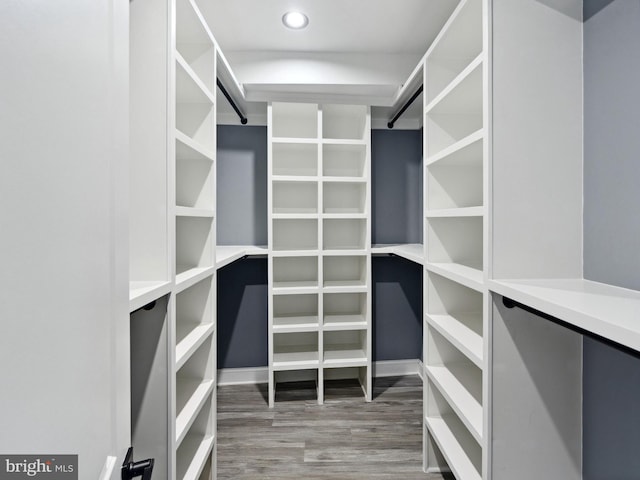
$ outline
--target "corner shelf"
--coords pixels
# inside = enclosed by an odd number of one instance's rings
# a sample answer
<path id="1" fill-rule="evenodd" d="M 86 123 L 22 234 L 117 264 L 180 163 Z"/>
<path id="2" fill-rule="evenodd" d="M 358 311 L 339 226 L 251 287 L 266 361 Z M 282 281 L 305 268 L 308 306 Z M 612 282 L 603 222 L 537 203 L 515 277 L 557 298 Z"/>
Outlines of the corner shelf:
<path id="1" fill-rule="evenodd" d="M 130 281 L 129 296 L 129 311 L 132 312 L 168 294 L 172 290 L 173 286 L 172 282 L 164 281 Z"/>
<path id="2" fill-rule="evenodd" d="M 219 269 L 233 262 L 246 256 L 267 256 L 268 250 L 266 246 L 238 246 L 216 245 L 216 269 Z"/>

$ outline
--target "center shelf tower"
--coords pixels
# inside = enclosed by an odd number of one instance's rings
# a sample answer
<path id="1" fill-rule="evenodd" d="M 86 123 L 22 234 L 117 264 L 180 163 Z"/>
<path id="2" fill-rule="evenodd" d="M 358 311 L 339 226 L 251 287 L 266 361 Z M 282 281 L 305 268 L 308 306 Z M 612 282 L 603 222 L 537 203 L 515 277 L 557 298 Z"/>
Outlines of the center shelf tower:
<path id="1" fill-rule="evenodd" d="M 371 321 L 370 108 L 366 106 L 274 103 L 268 106 L 268 250 L 269 272 L 269 406 L 274 407 L 276 380 L 313 379 L 317 381 L 318 403 L 324 402 L 324 378 L 358 377 L 367 401 L 371 401 Z"/>

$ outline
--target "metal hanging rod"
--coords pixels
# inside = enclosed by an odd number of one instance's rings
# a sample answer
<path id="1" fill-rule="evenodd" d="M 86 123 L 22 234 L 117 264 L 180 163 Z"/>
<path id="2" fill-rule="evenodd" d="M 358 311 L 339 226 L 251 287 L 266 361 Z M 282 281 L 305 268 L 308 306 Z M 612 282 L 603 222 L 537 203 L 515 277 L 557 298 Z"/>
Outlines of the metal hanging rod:
<path id="1" fill-rule="evenodd" d="M 395 123 L 398 119 L 409 107 L 415 100 L 423 91 L 423 86 L 422 84 L 405 104 L 388 123 L 387 125 L 389 129 L 393 129 Z"/>
<path id="2" fill-rule="evenodd" d="M 219 88 L 240 119 L 241 125 L 246 125 L 248 121 L 247 119 L 237 106 L 234 101 L 225 88 L 221 81 L 217 78 L 216 80 L 218 88 Z"/>

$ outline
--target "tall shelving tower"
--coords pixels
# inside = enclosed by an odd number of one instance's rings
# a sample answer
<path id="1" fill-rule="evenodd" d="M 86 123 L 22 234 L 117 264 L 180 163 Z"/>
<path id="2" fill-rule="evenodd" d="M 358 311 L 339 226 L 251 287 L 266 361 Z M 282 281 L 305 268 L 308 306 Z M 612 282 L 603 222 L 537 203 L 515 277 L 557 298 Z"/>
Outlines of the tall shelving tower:
<path id="1" fill-rule="evenodd" d="M 425 320 L 424 325 L 424 376 L 425 470 L 451 470 L 458 480 L 478 480 L 486 477 L 487 454 L 486 439 L 488 382 L 487 345 L 488 338 L 486 272 L 487 198 L 487 154 L 487 104 L 486 5 L 484 0 L 462 0 L 426 54 L 424 69 L 424 142 L 425 166 L 424 224 L 425 254 L 424 285 Z"/>
<path id="2" fill-rule="evenodd" d="M 215 212 L 216 90 L 216 49 L 214 37 L 194 0 L 175 0 L 175 22 L 172 31 L 172 55 L 171 70 L 175 85 L 173 99 L 175 114 L 170 130 L 174 139 L 170 150 L 175 161 L 171 163 L 172 192 L 174 197 L 175 285 L 171 305 L 175 326 L 172 337 L 173 351 L 172 374 L 175 405 L 172 435 L 175 443 L 174 454 L 174 478 L 180 480 L 215 477 L 216 391 L 216 343 Z"/>
<path id="3" fill-rule="evenodd" d="M 371 306 L 370 179 L 370 109 L 364 106 L 273 103 L 268 106 L 268 169 L 269 347 L 269 403 L 272 408 L 275 400 L 276 375 L 306 373 L 317 381 L 318 403 L 324 402 L 324 378 L 358 377 L 368 402 L 371 398 Z"/>

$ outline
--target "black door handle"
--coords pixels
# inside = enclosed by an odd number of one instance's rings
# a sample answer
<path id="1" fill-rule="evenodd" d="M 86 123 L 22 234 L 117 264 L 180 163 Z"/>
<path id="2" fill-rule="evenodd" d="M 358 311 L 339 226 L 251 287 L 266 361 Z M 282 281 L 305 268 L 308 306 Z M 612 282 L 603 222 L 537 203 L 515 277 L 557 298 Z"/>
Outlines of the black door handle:
<path id="1" fill-rule="evenodd" d="M 133 460 L 133 447 L 129 447 L 122 466 L 121 473 L 121 480 L 131 480 L 137 477 L 142 477 L 142 480 L 151 480 L 154 463 L 154 459 L 153 458 L 135 462 Z"/>

